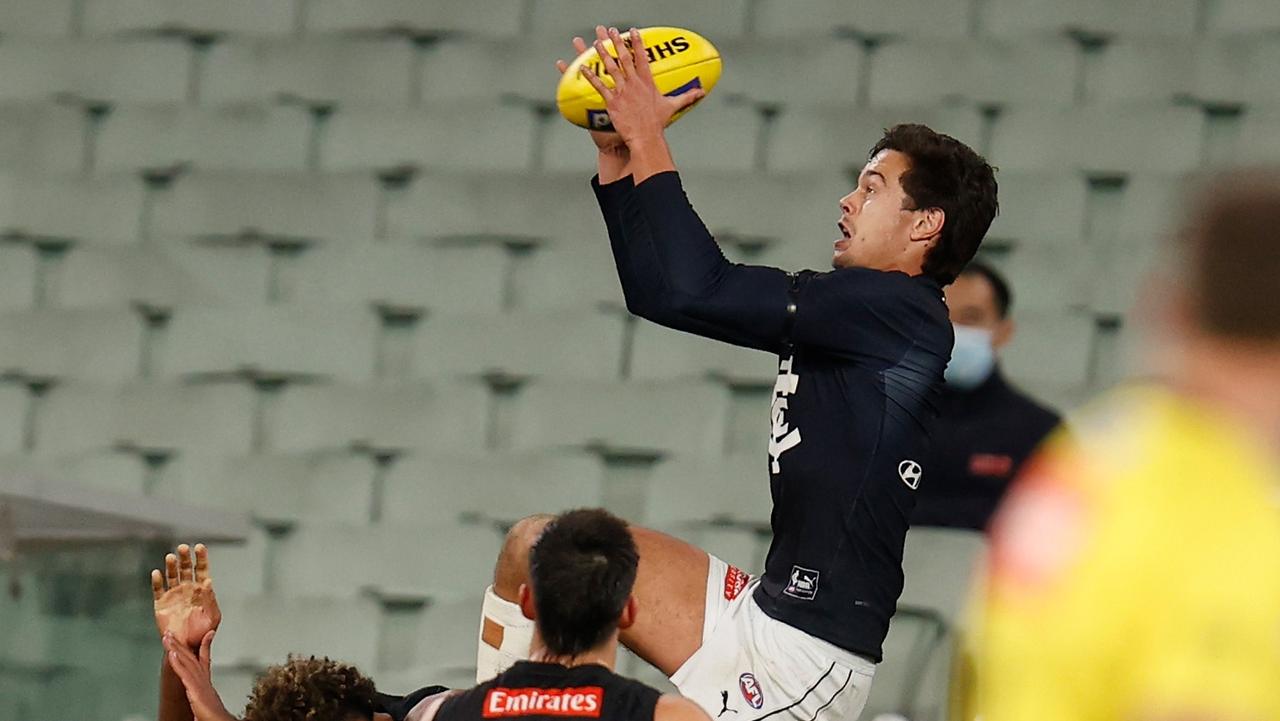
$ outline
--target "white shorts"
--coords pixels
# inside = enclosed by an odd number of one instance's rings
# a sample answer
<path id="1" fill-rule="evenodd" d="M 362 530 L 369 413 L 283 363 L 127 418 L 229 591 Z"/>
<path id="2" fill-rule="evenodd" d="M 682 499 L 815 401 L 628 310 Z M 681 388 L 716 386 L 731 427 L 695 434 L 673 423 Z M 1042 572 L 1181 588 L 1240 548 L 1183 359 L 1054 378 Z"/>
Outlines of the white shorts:
<path id="1" fill-rule="evenodd" d="M 701 646 L 670 678 L 684 696 L 698 703 L 716 721 L 757 721 L 766 717 L 778 721 L 856 721 L 867 700 L 876 666 L 872 662 L 772 618 L 761 610 L 752 597 L 759 580 L 711 555 Z"/>

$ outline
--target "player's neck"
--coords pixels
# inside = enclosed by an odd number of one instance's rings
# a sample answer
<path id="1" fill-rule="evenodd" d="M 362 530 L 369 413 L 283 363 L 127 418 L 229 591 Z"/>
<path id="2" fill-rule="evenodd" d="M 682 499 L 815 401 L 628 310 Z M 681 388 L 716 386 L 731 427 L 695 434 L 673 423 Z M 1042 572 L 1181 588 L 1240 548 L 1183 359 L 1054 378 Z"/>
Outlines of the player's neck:
<path id="1" fill-rule="evenodd" d="M 1198 338 L 1186 347 L 1181 354 L 1177 385 L 1186 392 L 1222 408 L 1256 430 L 1276 453 L 1280 453 L 1280 350 L 1273 346 L 1250 346 L 1244 343 L 1230 343 Z"/>
<path id="2" fill-rule="evenodd" d="M 535 633 L 531 649 L 530 660 L 543 663 L 554 663 L 570 668 L 588 665 L 601 665 L 612 671 L 615 670 L 618 645 L 617 633 L 613 635 L 603 643 L 594 648 L 574 656 L 563 656 L 552 653 L 545 645 L 540 636 Z"/>

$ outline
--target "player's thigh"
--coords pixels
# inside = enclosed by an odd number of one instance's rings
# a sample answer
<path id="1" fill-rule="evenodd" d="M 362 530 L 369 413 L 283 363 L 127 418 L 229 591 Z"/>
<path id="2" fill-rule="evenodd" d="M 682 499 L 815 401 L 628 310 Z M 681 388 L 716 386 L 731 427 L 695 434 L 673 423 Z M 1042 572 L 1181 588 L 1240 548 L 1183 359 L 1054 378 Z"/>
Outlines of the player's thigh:
<path id="1" fill-rule="evenodd" d="M 634 526 L 631 530 L 639 552 L 640 559 L 634 593 L 638 606 L 636 622 L 622 633 L 623 644 L 670 677 L 701 645 L 705 610 L 709 555 L 700 548 L 664 533 Z"/>

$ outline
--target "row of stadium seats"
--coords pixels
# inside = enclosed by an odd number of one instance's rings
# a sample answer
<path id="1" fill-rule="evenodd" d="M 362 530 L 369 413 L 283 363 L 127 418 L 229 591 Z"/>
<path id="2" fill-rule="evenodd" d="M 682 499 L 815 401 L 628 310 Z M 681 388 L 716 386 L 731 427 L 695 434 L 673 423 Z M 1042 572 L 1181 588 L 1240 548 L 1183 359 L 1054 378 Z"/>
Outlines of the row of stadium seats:
<path id="1" fill-rule="evenodd" d="M 1272 104 L 1280 100 L 1280 84 L 1270 70 L 1280 59 L 1280 42 L 1273 37 L 1193 41 L 1143 39 L 1087 42 L 1066 36 L 1059 38 L 986 39 L 890 38 L 869 48 L 854 38 L 723 42 L 718 46 L 727 64 L 720 91 L 731 98 L 792 108 L 869 106 L 890 108 L 960 100 L 986 104 L 1089 105 L 1129 106 L 1185 98 L 1203 101 Z M 447 38 L 428 44 L 401 37 L 308 39 L 297 41 L 230 39 L 199 46 L 174 37 L 86 40 L 0 39 L 0 102 L 34 102 L 65 96 L 124 104 L 190 103 L 210 106 L 264 104 L 284 99 L 345 107 L 405 108 L 511 97 L 544 103 L 552 99 L 556 78 L 550 62 L 568 52 L 565 38 L 527 43 Z"/>
<path id="2" fill-rule="evenodd" d="M 0 106 L 0 168 L 31 174 L 111 173 L 191 166 L 205 171 L 344 172 L 425 168 L 434 171 L 520 172 L 529 171 L 589 171 L 594 163 L 581 130 L 555 117 L 543 123 L 530 107 L 495 100 L 416 111 L 338 110 L 330 114 L 290 105 L 200 108 L 166 105 L 108 107 L 44 104 Z M 714 101 L 670 134 L 681 167 L 693 171 L 746 172 L 835 171 L 857 164 L 866 144 L 890 124 L 906 121 L 923 122 L 973 144 L 1001 168 L 1014 171 L 1185 172 L 1197 170 L 1206 162 L 1259 162 L 1280 158 L 1280 109 L 1248 108 L 1224 117 L 1195 106 L 1139 105 L 1119 113 L 1106 106 L 1063 108 L 1021 106 L 990 113 L 971 105 L 864 109 L 826 109 L 764 113 L 749 105 Z M 1229 127 L 1232 137 L 1211 136 L 1218 127 Z"/>
<path id="3" fill-rule="evenodd" d="M 793 0 L 720 0 L 715 3 L 691 3 L 678 0 L 651 0 L 640 7 L 624 0 L 527 0 L 479 5 L 465 0 L 437 0 L 427 3 L 404 0 L 299 0 L 295 2 L 226 1 L 213 4 L 196 0 L 9 0 L 0 14 L 0 32 L 43 36 L 96 35 L 167 31 L 277 36 L 385 32 L 421 35 L 456 33 L 511 39 L 531 34 L 537 37 L 584 30 L 596 22 L 645 25 L 660 24 L 697 28 L 712 27 L 722 37 L 805 37 L 829 35 L 834 29 L 873 35 L 917 34 L 942 37 L 1058 32 L 1071 27 L 1099 33 L 1186 37 L 1202 34 L 1253 34 L 1280 27 L 1280 11 L 1268 0 L 1147 0 L 1119 3 L 1102 0 L 913 0 L 888 4 L 871 0 L 806 0 L 805 12 L 795 12 Z"/>

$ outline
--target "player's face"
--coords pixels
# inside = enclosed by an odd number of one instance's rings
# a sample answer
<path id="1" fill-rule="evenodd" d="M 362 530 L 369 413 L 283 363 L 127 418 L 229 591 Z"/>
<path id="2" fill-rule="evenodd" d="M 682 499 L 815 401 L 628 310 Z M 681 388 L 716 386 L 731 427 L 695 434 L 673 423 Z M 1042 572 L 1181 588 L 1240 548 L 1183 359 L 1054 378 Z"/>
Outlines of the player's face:
<path id="1" fill-rule="evenodd" d="M 840 200 L 841 215 L 838 224 L 842 237 L 835 242 L 832 265 L 837 268 L 860 267 L 887 270 L 896 268 L 903 253 L 908 249 L 913 218 L 912 204 L 899 180 L 910 168 L 909 157 L 899 151 L 885 150 L 870 159 L 860 173 L 857 187 Z"/>

